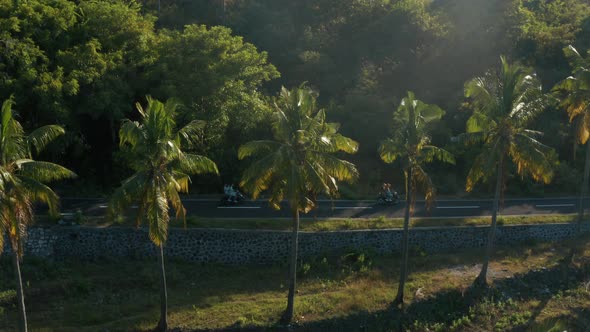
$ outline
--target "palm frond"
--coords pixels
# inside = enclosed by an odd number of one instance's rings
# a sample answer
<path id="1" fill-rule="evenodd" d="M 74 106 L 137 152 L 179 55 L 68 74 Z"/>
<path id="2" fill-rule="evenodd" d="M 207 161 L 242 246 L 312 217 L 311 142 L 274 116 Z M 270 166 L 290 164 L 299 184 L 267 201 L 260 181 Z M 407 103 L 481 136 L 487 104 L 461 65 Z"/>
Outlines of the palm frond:
<path id="1" fill-rule="evenodd" d="M 206 125 L 206 122 L 201 120 L 193 120 L 186 125 L 178 131 L 178 135 L 179 139 L 183 141 L 188 147 L 196 146 L 199 140 L 199 137 L 202 135 Z"/>
<path id="2" fill-rule="evenodd" d="M 139 123 L 135 121 L 125 120 L 121 126 L 119 133 L 120 141 L 120 145 L 129 144 L 132 146 L 136 146 L 140 142 L 146 139 L 146 136 Z"/>
<path id="3" fill-rule="evenodd" d="M 24 190 L 27 194 L 27 196 L 31 201 L 35 202 L 39 202 L 47 204 L 49 210 L 49 214 L 53 217 L 57 217 L 59 214 L 59 198 L 51 188 L 32 178 L 24 176 L 19 176 L 19 180 L 22 184 Z"/>
<path id="4" fill-rule="evenodd" d="M 423 145 L 419 153 L 425 162 L 429 163 L 435 160 L 455 165 L 455 159 L 453 155 L 449 152 L 441 148 L 431 145 Z"/>
<path id="5" fill-rule="evenodd" d="M 484 151 L 477 156 L 467 176 L 466 187 L 466 191 L 468 192 L 472 191 L 477 183 L 489 177 L 495 168 L 500 159 L 498 157 L 498 151 L 488 148 L 484 148 Z"/>
<path id="6" fill-rule="evenodd" d="M 379 149 L 379 153 L 380 157 L 384 162 L 388 163 L 392 163 L 403 156 L 407 151 L 407 150 L 404 144 L 398 140 L 388 139 L 381 142 Z"/>
<path id="7" fill-rule="evenodd" d="M 76 174 L 68 169 L 60 165 L 54 163 L 41 161 L 36 161 L 29 159 L 21 159 L 14 162 L 19 168 L 19 174 L 36 180 L 45 183 L 58 180 L 69 179 L 76 178 Z"/>
<path id="8" fill-rule="evenodd" d="M 440 120 L 445 113 L 441 108 L 436 105 L 432 104 L 427 104 L 421 101 L 418 101 L 417 106 L 417 115 L 424 123 L 428 123 L 436 120 Z"/>
<path id="9" fill-rule="evenodd" d="M 436 194 L 436 190 L 429 175 L 425 172 L 423 168 L 418 165 L 414 165 L 412 168 L 412 178 L 411 180 L 415 189 L 413 192 L 419 191 L 424 193 L 425 201 L 427 210 L 430 210 L 435 199 Z M 412 200 L 413 203 L 416 200 Z"/>
<path id="10" fill-rule="evenodd" d="M 359 174 L 356 166 L 352 163 L 338 158 L 332 155 L 314 152 L 311 152 L 312 155 L 308 159 L 308 164 L 315 166 L 320 167 L 330 176 L 342 181 L 352 182 L 358 179 Z"/>
<path id="11" fill-rule="evenodd" d="M 166 187 L 164 189 L 159 179 L 155 179 L 152 184 L 148 193 L 149 201 L 146 213 L 149 227 L 149 239 L 157 246 L 163 246 L 167 240 L 168 234 L 169 216 L 168 209 L 169 211 Z"/>
<path id="12" fill-rule="evenodd" d="M 569 63 L 572 68 L 577 68 L 585 65 L 585 63 L 584 59 L 579 53 L 572 45 L 569 45 L 564 48 L 563 49 L 564 54 Z"/>
<path id="13" fill-rule="evenodd" d="M 107 218 L 113 221 L 117 213 L 122 213 L 135 201 L 142 205 L 147 204 L 146 188 L 149 186 L 149 175 L 145 172 L 136 172 L 135 174 L 123 181 L 122 185 L 116 189 L 114 193 L 111 196 L 107 212 Z M 138 210 L 138 219 L 143 211 L 140 207 Z"/>
<path id="14" fill-rule="evenodd" d="M 524 134 L 517 134 L 509 150 L 509 154 L 514 163 L 517 165 L 517 172 L 522 175 L 530 174 L 535 181 L 541 181 L 548 184 L 551 180 L 553 175 L 553 169 L 549 159 L 552 151 L 553 150 L 536 140 Z"/>
<path id="15" fill-rule="evenodd" d="M 238 158 L 241 160 L 257 154 L 267 154 L 272 153 L 277 150 L 281 147 L 281 143 L 275 141 L 265 140 L 261 140 L 259 141 L 251 141 L 244 144 L 239 147 L 238 152 Z"/>
<path id="16" fill-rule="evenodd" d="M 498 107 L 498 100 L 496 96 L 494 96 L 495 91 L 492 90 L 494 86 L 493 80 L 489 72 L 486 76 L 482 77 L 478 77 L 466 83 L 465 88 L 465 97 L 470 98 L 474 105 L 476 111 L 486 114 L 492 113 L 493 110 Z"/>
<path id="17" fill-rule="evenodd" d="M 480 132 L 471 132 L 459 134 L 457 137 L 457 141 L 460 143 L 467 145 L 472 145 L 484 142 L 487 138 L 488 137 L 488 133 L 479 131 Z"/>
<path id="18" fill-rule="evenodd" d="M 186 211 L 176 187 L 171 181 L 168 186 L 167 197 L 170 202 L 172 207 L 176 213 L 176 219 L 179 219 L 183 221 L 185 228 L 186 226 Z"/>
<path id="19" fill-rule="evenodd" d="M 490 130 L 491 128 L 495 127 L 496 124 L 494 120 L 489 118 L 484 112 L 475 111 L 472 115 L 467 121 L 466 127 L 467 129 L 467 133 L 485 132 Z"/>
<path id="20" fill-rule="evenodd" d="M 29 154 L 29 150 L 25 142 L 24 132 L 22 127 L 19 122 L 14 119 L 12 110 L 12 106 L 14 103 L 12 97 L 3 102 L 1 110 L 0 137 L 0 162 L 6 164 L 11 160 L 16 159 L 27 158 Z"/>
<path id="21" fill-rule="evenodd" d="M 352 139 L 337 133 L 329 136 L 329 140 L 331 148 L 326 152 L 342 152 L 350 154 L 353 154 L 357 152 L 359 147 L 359 143 Z"/>
<path id="22" fill-rule="evenodd" d="M 49 143 L 53 141 L 60 136 L 65 135 L 65 130 L 61 126 L 55 125 L 46 125 L 35 130 L 29 134 L 26 138 L 28 145 L 37 153 L 41 152 Z"/>
<path id="23" fill-rule="evenodd" d="M 215 162 L 204 156 L 184 153 L 182 158 L 179 159 L 179 169 L 189 174 L 202 174 L 206 173 L 217 174 L 219 173 Z"/>
<path id="24" fill-rule="evenodd" d="M 256 199 L 260 193 L 269 188 L 272 183 L 273 177 L 282 178 L 288 172 L 290 172 L 291 164 L 289 158 L 285 155 L 288 152 L 283 148 L 271 154 L 269 154 L 255 161 L 243 172 L 241 181 L 240 182 L 240 187 L 242 187 L 251 194 L 253 199 Z M 274 184 L 277 185 L 276 181 Z"/>

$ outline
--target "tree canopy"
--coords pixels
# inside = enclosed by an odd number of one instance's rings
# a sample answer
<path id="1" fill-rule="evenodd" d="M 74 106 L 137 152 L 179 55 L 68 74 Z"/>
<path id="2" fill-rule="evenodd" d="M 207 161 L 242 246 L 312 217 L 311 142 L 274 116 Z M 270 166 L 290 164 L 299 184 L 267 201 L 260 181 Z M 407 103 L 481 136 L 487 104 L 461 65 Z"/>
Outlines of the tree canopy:
<path id="1" fill-rule="evenodd" d="M 220 167 L 222 182 L 236 182 L 245 165 L 236 158 L 238 146 L 254 139 L 272 137 L 270 119 L 275 91 L 281 86 L 296 86 L 303 82 L 321 93 L 318 103 L 324 106 L 330 119 L 341 123 L 341 134 L 354 138 L 363 148 L 351 159 L 358 165 L 361 177 L 354 189 L 362 193 L 373 192 L 381 181 L 401 182 L 402 174 L 390 174 L 374 155 L 379 143 L 395 129 L 390 114 L 408 90 L 445 109 L 446 113 L 431 133 L 433 144 L 453 151 L 457 158 L 456 180 L 467 174 L 471 152 L 458 151 L 451 139 L 462 132 L 470 111 L 462 93 L 464 82 L 493 66 L 500 54 L 534 68 L 546 89 L 570 75 L 571 67 L 561 50 L 570 43 L 583 54 L 590 46 L 590 4 L 584 0 L 559 1 L 541 0 L 418 0 L 312 0 L 205 0 L 201 1 L 111 0 L 34 0 L 24 1 L 0 0 L 0 99 L 12 95 L 19 106 L 23 126 L 30 129 L 54 122 L 66 126 L 68 133 L 44 153 L 51 160 L 63 159 L 88 182 L 84 185 L 104 192 L 131 173 L 117 149 L 118 130 L 124 118 L 134 119 L 133 106 L 148 94 L 162 100 L 175 97 L 180 103 L 178 122 L 185 124 L 197 118 L 207 121 L 199 136 L 198 151 L 209 155 Z M 582 168 L 573 140 L 573 131 L 566 115 L 554 106 L 531 125 L 531 129 L 557 133 L 540 139 L 557 148 L 561 162 L 557 170 L 564 177 L 553 186 L 539 187 L 523 179 L 508 191 L 562 190 L 572 184 L 571 177 Z M 439 174 L 448 174 L 448 167 L 437 165 L 428 170 L 436 183 Z M 450 182 L 437 186 L 451 194 L 464 186 Z M 202 190 L 210 191 L 220 187 L 219 180 L 211 180 Z"/>

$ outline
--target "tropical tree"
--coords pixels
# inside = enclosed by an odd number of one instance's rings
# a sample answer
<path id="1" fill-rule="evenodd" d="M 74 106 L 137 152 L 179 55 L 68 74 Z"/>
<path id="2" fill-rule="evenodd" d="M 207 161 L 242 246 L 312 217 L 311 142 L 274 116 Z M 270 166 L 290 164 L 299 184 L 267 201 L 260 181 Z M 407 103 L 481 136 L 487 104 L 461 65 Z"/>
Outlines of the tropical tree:
<path id="1" fill-rule="evenodd" d="M 408 261 L 409 233 L 410 216 L 414 205 L 417 190 L 424 192 L 427 208 L 434 201 L 435 189 L 429 176 L 423 168 L 424 164 L 429 163 L 435 160 L 453 164 L 455 163 L 454 157 L 447 151 L 431 144 L 431 139 L 429 135 L 429 124 L 440 119 L 444 115 L 444 111 L 435 105 L 425 103 L 415 98 L 414 92 L 408 92 L 408 96 L 403 99 L 394 114 L 394 135 L 381 143 L 379 150 L 381 159 L 387 163 L 392 163 L 397 160 L 401 162 L 405 177 L 406 206 L 405 210 L 401 252 L 402 256 L 399 287 L 394 303 L 395 306 L 403 305 L 404 299 L 404 288 L 408 273 L 407 268 Z"/>
<path id="2" fill-rule="evenodd" d="M 11 247 L 17 290 L 17 304 L 19 312 L 19 331 L 27 331 L 27 324 L 22 281 L 20 270 L 20 260 L 24 253 L 24 242 L 28 226 L 34 221 L 34 214 L 33 203 L 40 202 L 47 204 L 51 216 L 58 216 L 59 198 L 45 183 L 56 180 L 75 177 L 74 173 L 63 167 L 54 163 L 32 160 L 33 152 L 37 153 L 44 149 L 46 145 L 66 132 L 62 127 L 55 125 L 48 125 L 39 128 L 26 135 L 21 125 L 14 117 L 12 110 L 13 100 L 10 98 L 2 103 L 0 122 L 0 254 L 3 249 L 5 237 L 9 239 Z"/>
<path id="3" fill-rule="evenodd" d="M 355 153 L 359 147 L 356 142 L 338 133 L 339 124 L 326 122 L 326 114 L 324 110 L 316 110 L 316 94 L 308 87 L 302 85 L 290 91 L 283 87 L 274 105 L 274 111 L 272 115 L 272 127 L 274 140 L 250 141 L 239 148 L 238 157 L 242 159 L 253 156 L 257 159 L 244 171 L 240 185 L 256 199 L 262 191 L 269 190 L 269 204 L 276 209 L 280 209 L 281 200 L 287 199 L 293 218 L 290 262 L 288 304 L 283 318 L 284 322 L 290 322 L 293 316 L 296 285 L 296 270 L 299 229 L 299 218 L 300 212 L 306 213 L 317 206 L 317 196 L 323 194 L 332 197 L 338 193 L 337 180 L 352 181 L 358 177 L 357 169 L 352 163 L 339 159 L 335 154 L 339 152 Z"/>
<path id="4" fill-rule="evenodd" d="M 583 180 L 581 186 L 578 208 L 577 230 L 580 231 L 582 221 L 584 214 L 584 197 L 586 196 L 590 171 L 590 144 L 587 143 L 590 136 L 590 61 L 582 57 L 574 47 L 570 45 L 563 50 L 573 70 L 572 75 L 559 83 L 553 88 L 554 91 L 565 95 L 561 102 L 561 106 L 564 107 L 569 116 L 570 122 L 575 124 L 575 136 L 578 144 L 586 144 L 586 155 Z"/>
<path id="5" fill-rule="evenodd" d="M 133 201 L 138 203 L 136 222 L 138 226 L 144 221 L 148 224 L 149 239 L 158 247 L 158 258 L 161 281 L 160 295 L 161 299 L 160 319 L 155 331 L 166 331 L 168 326 L 167 317 L 167 293 L 164 260 L 164 248 L 167 238 L 170 219 L 169 208 L 175 209 L 177 219 L 185 220 L 186 212 L 179 194 L 188 192 L 191 174 L 218 173 L 215 163 L 206 157 L 184 152 L 184 148 L 189 149 L 196 143 L 194 139 L 203 126 L 201 121 L 193 120 L 177 131 L 175 111 L 178 105 L 174 100 L 168 100 L 165 104 L 147 96 L 147 107 L 145 110 L 138 102 L 136 106 L 141 118 L 141 122 L 125 120 L 120 129 L 120 146 L 128 153 L 130 166 L 135 172 L 131 177 L 127 178 L 114 193 L 110 201 L 109 212 L 111 218 L 117 213 L 123 213 Z"/>
<path id="6" fill-rule="evenodd" d="M 487 272 L 490 258 L 492 253 L 497 223 L 497 215 L 502 188 L 507 178 L 507 166 L 511 160 L 516 166 L 516 172 L 522 176 L 531 176 L 534 180 L 549 183 L 553 175 L 551 162 L 555 151 L 537 140 L 543 133 L 526 128 L 531 121 L 546 108 L 548 99 L 542 92 L 541 84 L 534 73 L 528 69 L 517 64 L 511 64 L 502 56 L 499 71 L 489 71 L 482 77 L 478 77 L 465 84 L 465 96 L 469 99 L 474 110 L 466 125 L 467 132 L 459 136 L 465 143 L 482 143 L 481 152 L 476 158 L 467 176 L 466 190 L 471 191 L 478 182 L 486 180 L 496 171 L 496 180 L 491 222 L 488 234 L 486 249 L 481 271 L 473 284 L 480 286 L 487 285 Z"/>

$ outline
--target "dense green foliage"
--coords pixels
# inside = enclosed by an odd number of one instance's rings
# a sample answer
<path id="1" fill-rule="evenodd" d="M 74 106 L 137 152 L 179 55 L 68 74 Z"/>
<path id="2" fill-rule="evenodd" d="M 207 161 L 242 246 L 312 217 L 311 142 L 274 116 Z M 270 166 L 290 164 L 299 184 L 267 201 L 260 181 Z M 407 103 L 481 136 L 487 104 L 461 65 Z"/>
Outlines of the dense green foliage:
<path id="1" fill-rule="evenodd" d="M 319 102 L 326 107 L 328 119 L 342 123 L 341 133 L 360 142 L 359 153 L 351 159 L 359 167 L 361 178 L 353 188 L 342 188 L 349 195 L 373 193 L 384 179 L 400 189 L 403 173 L 380 163 L 376 151 L 380 141 L 393 133 L 392 111 L 409 89 L 426 101 L 438 105 L 447 112 L 432 134 L 433 143 L 455 153 L 457 166 L 433 165 L 428 171 L 442 194 L 461 193 L 471 161 L 478 151 L 466 151 L 451 140 L 465 130 L 465 121 L 471 114 L 471 104 L 463 98 L 463 83 L 497 64 L 500 53 L 534 68 L 546 91 L 572 71 L 561 49 L 571 43 L 583 54 L 590 46 L 590 4 L 585 0 L 436 0 L 301 0 L 236 0 L 162 1 L 34 0 L 26 1 L 0 0 L 0 99 L 13 94 L 22 111 L 19 118 L 27 129 L 50 123 L 61 123 L 69 133 L 45 153 L 52 160 L 63 159 L 87 181 L 83 187 L 106 191 L 130 173 L 117 147 L 117 135 L 121 119 L 133 117 L 133 104 L 148 94 L 162 100 L 174 97 L 181 101 L 178 120 L 183 124 L 196 118 L 208 121 L 196 150 L 211 156 L 221 169 L 221 179 L 197 178 L 204 191 L 218 191 L 221 183 L 236 182 L 245 166 L 237 160 L 237 147 L 247 141 L 270 137 L 269 106 L 280 86 L 294 87 L 304 81 L 321 93 Z M 566 114 L 555 105 L 532 125 L 535 130 L 553 133 L 542 138 L 542 142 L 557 149 L 559 156 L 554 184 L 547 186 L 514 177 L 506 191 L 511 194 L 537 194 L 572 191 L 583 166 L 582 149 L 577 149 Z M 483 187 L 474 189 L 475 194 L 490 189 Z"/>
<path id="2" fill-rule="evenodd" d="M 117 154 L 117 133 L 122 119 L 132 116 L 134 102 L 143 101 L 146 94 L 150 93 L 161 99 L 176 97 L 183 103 L 179 118 L 186 123 L 196 118 L 208 120 L 211 125 L 204 133 L 201 150 L 210 150 L 221 159 L 233 140 L 256 133 L 267 109 L 261 95 L 256 92 L 261 83 L 278 76 L 276 69 L 267 62 L 265 53 L 258 52 L 254 46 L 243 42 L 241 38 L 232 36 L 228 29 L 222 27 L 208 28 L 196 25 L 187 27 L 184 31 L 157 31 L 154 25 L 155 17 L 140 14 L 140 6 L 132 1 L 87 1 L 75 2 L 66 0 L 17 2 L 10 0 L 2 0 L 0 4 L 0 17 L 2 53 L 0 60 L 0 97 L 4 98 L 13 93 L 21 111 L 21 119 L 27 128 L 55 122 L 64 124 L 69 131 L 60 148 L 54 147 L 51 157 L 56 159 L 68 156 L 68 164 L 97 186 L 117 184 L 126 173 Z M 228 119 L 242 119 L 238 123 Z"/>

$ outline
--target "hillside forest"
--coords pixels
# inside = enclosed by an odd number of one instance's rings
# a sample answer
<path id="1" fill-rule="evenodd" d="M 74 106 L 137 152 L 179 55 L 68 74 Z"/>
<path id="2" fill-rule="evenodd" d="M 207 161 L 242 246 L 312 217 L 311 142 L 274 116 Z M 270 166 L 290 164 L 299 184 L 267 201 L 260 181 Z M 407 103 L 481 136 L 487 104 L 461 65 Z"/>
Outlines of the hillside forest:
<path id="1" fill-rule="evenodd" d="M 247 163 L 238 159 L 238 147 L 249 141 L 271 137 L 270 116 L 282 86 L 292 88 L 306 84 L 319 94 L 318 102 L 330 121 L 340 123 L 340 133 L 359 142 L 359 153 L 344 157 L 357 165 L 361 177 L 353 184 L 339 188 L 344 198 L 373 197 L 383 181 L 402 189 L 404 176 L 399 165 L 382 163 L 378 151 L 379 143 L 397 131 L 394 111 L 410 90 L 422 101 L 439 106 L 445 112 L 440 120 L 432 123 L 432 142 L 455 155 L 456 164 L 433 163 L 426 166 L 440 195 L 465 196 L 465 179 L 479 147 L 467 148 L 456 138 L 466 131 L 466 122 L 473 112 L 472 100 L 465 97 L 465 82 L 500 67 L 500 56 L 534 69 L 546 93 L 573 72 L 563 49 L 571 44 L 584 56 L 590 47 L 590 0 L 136 0 L 0 0 L 0 101 L 14 97 L 14 110 L 26 130 L 59 123 L 67 132 L 43 152 L 41 159 L 57 162 L 79 174 L 79 179 L 62 183 L 57 190 L 63 194 L 107 194 L 133 171 L 128 168 L 127 155 L 119 150 L 119 130 L 123 119 L 138 119 L 135 103 L 145 104 L 149 98 L 178 101 L 178 121 L 183 125 L 199 119 L 206 123 L 195 135 L 194 153 L 208 156 L 219 166 L 220 177 L 198 176 L 192 179 L 191 193 L 219 193 L 225 183 L 237 183 Z M 538 140 L 555 149 L 553 182 L 545 185 L 517 175 L 516 165 L 508 169 L 507 195 L 575 194 L 584 170 L 585 151 L 575 138 L 576 125 L 555 99 L 534 122 L 532 129 L 545 133 Z M 479 183 L 469 195 L 490 196 L 493 181 Z"/>

